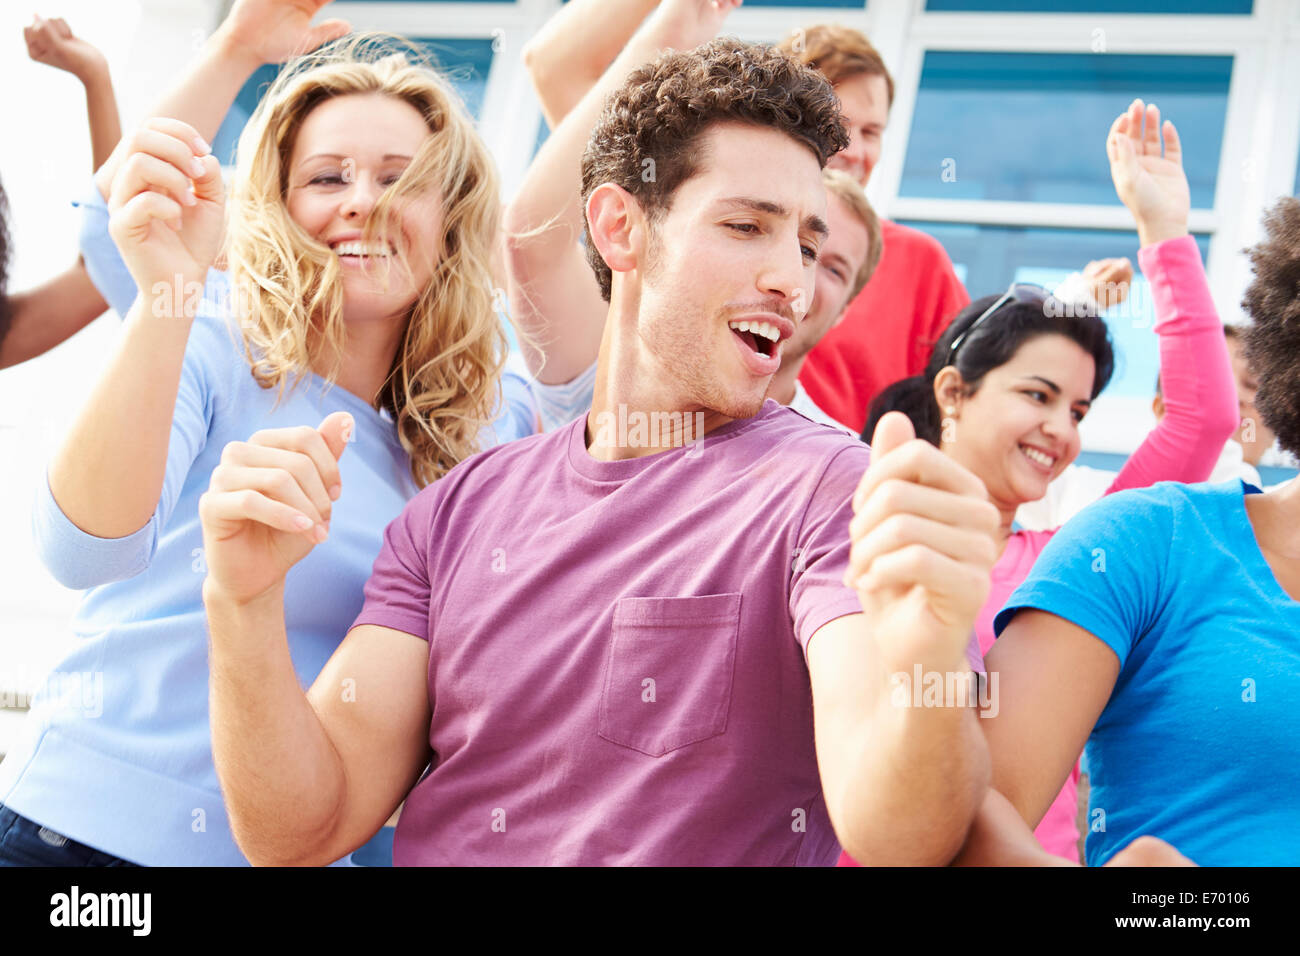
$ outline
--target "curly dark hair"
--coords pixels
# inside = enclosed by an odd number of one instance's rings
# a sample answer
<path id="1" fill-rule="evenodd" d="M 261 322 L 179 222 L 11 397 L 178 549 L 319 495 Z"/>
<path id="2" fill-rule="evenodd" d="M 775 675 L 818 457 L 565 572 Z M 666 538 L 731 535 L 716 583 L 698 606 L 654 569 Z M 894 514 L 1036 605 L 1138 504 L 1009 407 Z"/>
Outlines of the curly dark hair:
<path id="1" fill-rule="evenodd" d="M 1254 323 L 1244 330 L 1245 358 L 1258 378 L 1256 405 L 1265 425 L 1273 431 L 1280 447 L 1291 454 L 1300 455 L 1300 198 L 1284 197 L 1266 212 L 1263 220 L 1265 240 L 1246 250 L 1253 267 L 1254 277 L 1244 296 L 1242 304 Z"/>
<path id="2" fill-rule="evenodd" d="M 968 394 L 974 394 L 989 372 L 1011 361 L 1022 345 L 1035 338 L 1051 334 L 1065 336 L 1094 358 L 1095 373 L 1091 398 L 1095 399 L 1111 380 L 1116 362 L 1106 320 L 1082 313 L 1050 297 L 1041 305 L 1017 303 L 1002 306 L 963 342 L 952 362 L 962 376 Z M 953 341 L 968 330 L 1000 296 L 992 295 L 976 300 L 956 315 L 940 338 L 923 373 L 888 385 L 871 403 L 861 439 L 870 443 L 877 423 L 888 411 L 902 411 L 911 419 L 917 436 L 938 446 L 942 436 L 942 418 L 934 393 L 934 381 L 947 364 Z"/>
<path id="3" fill-rule="evenodd" d="M 822 75 L 772 47 L 721 38 L 688 52 L 669 51 L 631 73 L 623 87 L 610 96 L 592 132 L 580 165 L 583 207 L 593 191 L 603 183 L 614 183 L 637 198 L 652 223 L 659 221 L 670 205 L 675 189 L 699 171 L 698 140 L 711 125 L 729 120 L 780 130 L 809 147 L 823 168 L 830 157 L 848 145 L 848 137 L 835 93 Z M 610 297 L 612 273 L 591 240 L 589 223 L 586 232 L 586 251 L 606 302 Z"/>

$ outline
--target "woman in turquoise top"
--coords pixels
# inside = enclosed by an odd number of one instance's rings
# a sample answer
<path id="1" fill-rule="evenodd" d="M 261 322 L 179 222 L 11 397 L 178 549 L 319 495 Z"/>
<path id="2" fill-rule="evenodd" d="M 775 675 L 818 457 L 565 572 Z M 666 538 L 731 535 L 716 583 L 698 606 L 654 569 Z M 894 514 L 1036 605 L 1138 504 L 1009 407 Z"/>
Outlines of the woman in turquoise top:
<path id="1" fill-rule="evenodd" d="M 224 199 L 219 165 L 192 127 L 175 119 L 153 119 L 127 141 L 111 188 L 112 234 L 141 293 L 125 318 L 119 349 L 52 462 L 35 517 L 38 546 L 55 575 L 70 586 L 90 589 L 75 618 L 75 645 L 37 694 L 20 740 L 0 766 L 0 864 L 239 864 L 245 862 L 230 833 L 211 757 L 206 636 L 201 591 L 205 568 L 197 510 L 217 463 L 237 458 L 258 484 L 292 492 L 291 522 L 315 548 L 290 579 L 287 602 L 289 649 L 297 677 L 307 685 L 336 646 L 341 623 L 354 617 L 385 526 L 415 491 L 476 450 L 496 399 L 505 338 L 492 306 L 490 260 L 499 203 L 492 161 L 448 84 L 434 72 L 392 56 L 392 44 L 361 40 L 295 61 L 267 94 L 241 140 L 223 249 L 230 276 L 228 301 L 204 299 L 203 281 L 223 242 Z M 310 13 L 268 25 L 305 38 Z M 289 8 L 260 1 L 237 5 L 232 21 L 251 7 Z"/>
<path id="2" fill-rule="evenodd" d="M 1239 481 L 1211 485 L 1164 482 L 1150 488 L 1120 492 L 1086 509 L 1058 532 L 996 620 L 1001 635 L 986 659 L 988 670 L 1000 674 L 999 711 L 986 725 L 996 789 L 1033 825 L 1048 806 L 1086 739 L 1091 786 L 1086 853 L 1089 864 L 1104 863 L 1139 834 L 1163 841 L 1201 865 L 1300 865 L 1300 617 L 1300 478 L 1263 494 Z M 1247 356 L 1258 375 L 1257 409 L 1283 449 L 1300 452 L 1300 199 L 1285 197 L 1265 216 L 1265 240 L 1250 252 L 1256 274 L 1243 302 L 1254 321 L 1245 333 Z M 983 847 L 1010 854 L 1010 843 Z"/>

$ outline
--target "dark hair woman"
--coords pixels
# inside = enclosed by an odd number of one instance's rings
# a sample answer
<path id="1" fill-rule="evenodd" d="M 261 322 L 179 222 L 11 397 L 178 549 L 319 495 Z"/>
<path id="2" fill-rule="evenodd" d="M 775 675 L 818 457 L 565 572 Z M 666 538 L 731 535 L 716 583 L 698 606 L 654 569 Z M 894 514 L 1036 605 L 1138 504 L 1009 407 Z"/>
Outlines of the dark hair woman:
<path id="1" fill-rule="evenodd" d="M 1037 287 L 1014 286 L 1001 297 L 981 299 L 957 316 L 942 338 L 924 375 L 895 384 L 874 403 L 868 429 L 889 409 L 907 412 L 919 437 L 928 439 L 979 477 L 1002 515 L 1002 552 L 993 572 L 991 593 L 975 625 L 984 654 L 994 645 L 994 615 L 1028 574 L 1055 531 L 1029 531 L 1013 527 L 1019 505 L 1042 498 L 1050 485 L 1080 453 L 1079 425 L 1113 373 L 1114 359 L 1105 324 L 1099 317 L 1079 316 Z M 1166 120 L 1162 129 L 1158 109 L 1136 101 L 1112 124 L 1107 145 L 1116 192 L 1135 217 L 1141 244 L 1139 261 L 1153 292 L 1168 413 L 1126 463 L 1107 493 L 1166 481 L 1205 481 L 1237 422 L 1236 392 L 1224 340 L 1195 242 L 1188 234 L 1189 193 L 1176 129 Z M 1077 788 L 1079 746 L 1071 756 L 1076 762 L 1051 806 L 1036 807 L 1037 838 L 1050 853 L 1077 861 Z"/>

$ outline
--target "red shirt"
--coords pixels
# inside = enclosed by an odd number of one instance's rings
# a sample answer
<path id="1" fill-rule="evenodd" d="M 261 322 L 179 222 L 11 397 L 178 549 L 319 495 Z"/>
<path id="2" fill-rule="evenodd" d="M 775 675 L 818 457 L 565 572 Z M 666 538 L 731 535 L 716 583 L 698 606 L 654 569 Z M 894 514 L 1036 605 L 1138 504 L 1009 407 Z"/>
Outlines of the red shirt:
<path id="1" fill-rule="evenodd" d="M 860 432 L 866 423 L 868 406 L 874 397 L 894 382 L 920 373 L 928 362 L 934 345 L 954 316 L 971 302 L 944 249 L 933 237 L 914 229 L 882 219 L 883 254 L 870 281 L 849 306 L 845 316 L 808 355 L 799 378 L 814 402 L 833 418 Z"/>

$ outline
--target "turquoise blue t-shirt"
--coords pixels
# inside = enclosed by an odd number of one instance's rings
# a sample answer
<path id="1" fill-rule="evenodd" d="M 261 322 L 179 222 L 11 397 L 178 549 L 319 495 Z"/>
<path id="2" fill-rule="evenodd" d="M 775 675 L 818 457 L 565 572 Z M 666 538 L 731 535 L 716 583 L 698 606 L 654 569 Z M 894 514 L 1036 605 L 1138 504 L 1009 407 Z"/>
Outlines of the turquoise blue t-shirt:
<path id="1" fill-rule="evenodd" d="M 1207 865 L 1300 865 L 1300 605 L 1283 590 L 1259 549 L 1243 501 L 1251 487 L 1236 481 L 1215 485 L 1166 482 L 1109 496 L 1086 509 L 1057 533 L 995 621 L 999 635 L 1020 608 L 1039 608 L 1072 622 L 1106 643 L 1121 665 L 1115 687 L 1086 745 L 1091 789 L 1085 857 L 1089 865 L 1101 865 L 1138 835 L 1151 834 L 1168 842 L 1196 863 Z"/>

